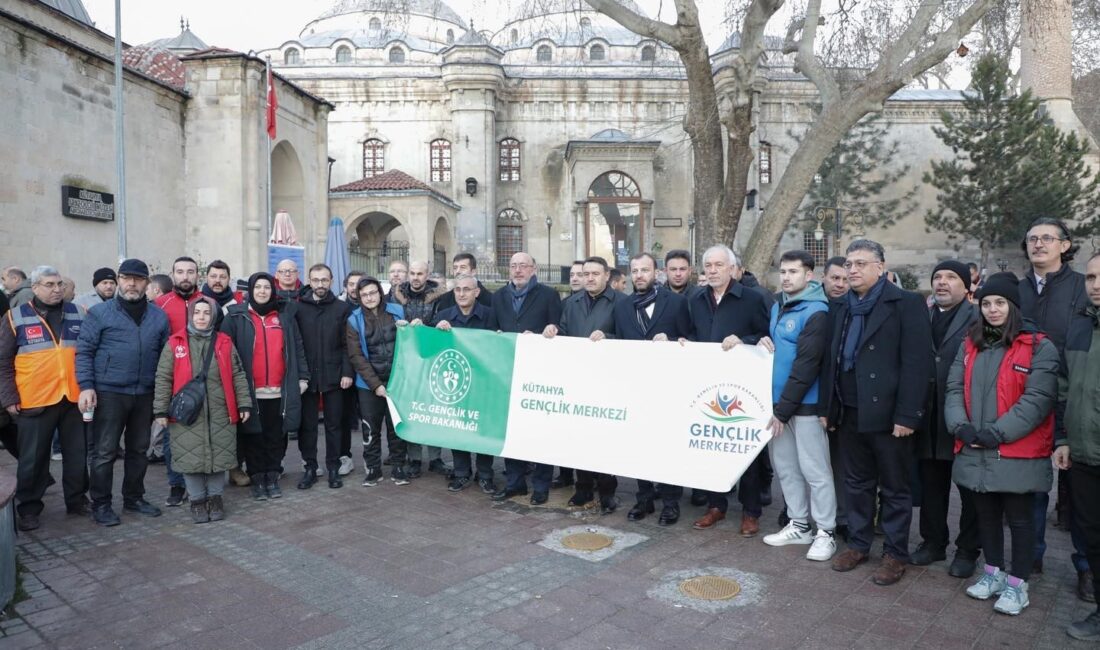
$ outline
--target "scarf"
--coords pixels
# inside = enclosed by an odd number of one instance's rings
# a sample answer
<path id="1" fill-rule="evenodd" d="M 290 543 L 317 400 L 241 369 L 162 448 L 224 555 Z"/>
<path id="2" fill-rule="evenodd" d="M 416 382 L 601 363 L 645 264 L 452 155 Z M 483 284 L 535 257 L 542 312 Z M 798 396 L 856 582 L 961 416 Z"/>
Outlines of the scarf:
<path id="1" fill-rule="evenodd" d="M 938 306 L 934 306 L 932 315 L 931 324 L 934 348 L 938 350 L 946 337 L 947 331 L 954 316 L 963 303 L 957 305 L 947 310 L 941 310 Z"/>
<path id="2" fill-rule="evenodd" d="M 277 296 L 274 290 L 277 285 L 274 278 L 270 274 L 262 272 L 258 272 L 250 276 L 248 283 L 248 303 L 251 309 L 262 317 L 265 316 L 278 307 Z M 261 279 L 267 280 L 272 288 L 272 295 L 266 303 L 257 303 L 254 299 L 254 289 L 256 282 Z"/>
<path id="3" fill-rule="evenodd" d="M 509 285 L 511 289 L 512 306 L 515 313 L 518 314 L 521 309 L 525 299 L 534 286 L 537 282 L 537 277 L 532 275 L 522 290 L 518 290 L 512 282 Z"/>
<path id="4" fill-rule="evenodd" d="M 984 322 L 983 327 L 983 339 L 987 347 L 991 347 L 995 344 L 1002 341 L 1004 336 L 1004 326 L 996 327 Z"/>
<path id="5" fill-rule="evenodd" d="M 227 303 L 233 299 L 234 295 L 232 289 L 227 288 L 221 292 L 216 292 L 206 284 L 204 284 L 201 289 L 202 295 L 209 297 L 216 301 L 217 305 L 220 307 L 224 307 Z"/>
<path id="6" fill-rule="evenodd" d="M 653 284 L 645 294 L 636 292 L 632 296 L 638 322 L 643 332 L 649 329 L 650 319 L 647 309 L 655 303 L 657 295 L 657 285 Z"/>
<path id="7" fill-rule="evenodd" d="M 31 301 L 32 307 L 46 323 L 57 339 L 60 341 L 61 337 L 61 329 L 63 325 L 64 312 L 63 308 L 64 302 L 59 302 L 55 305 L 48 305 L 39 300 L 38 296 L 34 296 Z"/>
<path id="8" fill-rule="evenodd" d="M 842 343 L 842 370 L 848 372 L 853 370 L 861 341 L 866 318 L 877 304 L 887 280 L 884 273 L 862 300 L 852 290 L 847 294 L 848 310 L 848 321 Z"/>
<path id="9" fill-rule="evenodd" d="M 140 296 L 136 301 L 130 301 L 121 296 L 121 291 L 117 298 L 121 307 L 130 317 L 139 327 L 147 310 L 148 302 L 144 295 Z"/>
<path id="10" fill-rule="evenodd" d="M 187 322 L 186 329 L 189 334 L 203 338 L 208 338 L 214 333 L 219 309 L 215 299 L 204 295 L 203 296 L 187 305 Z M 211 308 L 211 318 L 209 324 L 206 329 L 199 330 L 193 323 L 193 318 L 196 304 L 205 303 Z"/>

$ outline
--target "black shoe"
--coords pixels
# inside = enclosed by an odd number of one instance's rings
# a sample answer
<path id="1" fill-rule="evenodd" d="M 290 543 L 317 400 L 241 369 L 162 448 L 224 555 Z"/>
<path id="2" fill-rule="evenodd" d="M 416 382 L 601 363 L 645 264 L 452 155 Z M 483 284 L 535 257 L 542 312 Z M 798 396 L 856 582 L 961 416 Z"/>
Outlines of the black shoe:
<path id="1" fill-rule="evenodd" d="M 679 506 L 671 506 L 667 505 L 663 507 L 658 520 L 658 525 L 663 526 L 670 526 L 674 524 L 678 521 L 680 514 Z"/>
<path id="2" fill-rule="evenodd" d="M 498 491 L 491 495 L 491 500 L 500 502 L 505 501 L 515 496 L 524 496 L 528 494 L 528 490 L 526 488 L 516 489 L 505 488 Z"/>
<path id="3" fill-rule="evenodd" d="M 542 505 L 548 502 L 548 492 L 533 491 L 530 500 L 530 505 Z"/>
<path id="4" fill-rule="evenodd" d="M 274 499 L 282 497 L 282 491 L 279 484 L 280 472 L 268 472 L 266 481 L 265 482 L 265 487 L 268 497 Z M 316 482 L 315 472 L 313 472 L 313 482 Z"/>
<path id="5" fill-rule="evenodd" d="M 409 479 L 414 479 L 422 477 L 422 466 L 421 461 L 413 461 L 409 463 L 409 465 L 406 474 Z"/>
<path id="6" fill-rule="evenodd" d="M 615 512 L 618 508 L 620 503 L 618 498 L 614 496 L 606 498 L 602 498 L 600 502 L 601 510 L 601 515 L 609 515 Z"/>
<path id="7" fill-rule="evenodd" d="M 772 495 L 770 484 L 768 487 L 761 489 L 760 496 L 761 505 L 766 507 L 771 505 L 773 500 Z"/>
<path id="8" fill-rule="evenodd" d="M 310 489 L 315 484 L 317 479 L 316 474 L 316 469 L 312 467 L 307 466 L 304 471 L 297 485 L 297 489 L 302 490 Z"/>
<path id="9" fill-rule="evenodd" d="M 627 519 L 630 521 L 639 521 L 644 519 L 647 514 L 653 514 L 655 511 L 655 504 L 651 501 L 650 501 L 636 503 L 627 514 Z"/>
<path id="10" fill-rule="evenodd" d="M 1096 599 L 1093 587 L 1093 573 L 1090 571 L 1083 571 L 1078 573 L 1078 579 L 1076 591 L 1077 598 L 1082 601 L 1090 603 L 1095 603 Z"/>
<path id="11" fill-rule="evenodd" d="M 559 475 L 558 477 L 553 479 L 551 483 L 551 488 L 556 489 L 564 487 L 568 487 L 574 485 L 575 479 L 571 476 L 563 477 Z"/>
<path id="12" fill-rule="evenodd" d="M 160 509 L 154 506 L 143 499 L 139 499 L 123 503 L 123 510 L 130 512 L 135 512 L 144 516 L 151 517 L 159 517 L 162 513 Z"/>
<path id="13" fill-rule="evenodd" d="M 585 493 L 575 492 L 573 496 L 569 500 L 567 505 L 581 507 L 593 501 L 595 497 L 590 493 Z"/>
<path id="14" fill-rule="evenodd" d="M 90 503 L 86 500 L 70 505 L 66 505 L 66 511 L 68 515 L 88 516 L 91 514 L 92 510 Z"/>
<path id="15" fill-rule="evenodd" d="M 911 553 L 909 563 L 915 566 L 926 566 L 937 561 L 941 561 L 946 559 L 945 548 L 923 542 L 919 545 L 917 550 Z"/>
<path id="16" fill-rule="evenodd" d="M 468 487 L 471 482 L 471 477 L 453 477 L 448 485 L 448 491 L 453 492 L 458 492 Z"/>
<path id="17" fill-rule="evenodd" d="M 17 518 L 17 528 L 21 531 L 31 531 L 40 527 L 39 515 L 30 514 L 25 515 L 19 515 Z"/>
<path id="18" fill-rule="evenodd" d="M 964 579 L 969 578 L 973 575 L 977 568 L 976 558 L 967 557 L 957 552 L 949 568 L 948 573 L 953 577 Z"/>
<path id="19" fill-rule="evenodd" d="M 121 521 L 117 514 L 113 510 L 109 503 L 101 506 L 93 506 L 92 518 L 99 525 L 107 527 L 119 525 Z"/>
<path id="20" fill-rule="evenodd" d="M 328 470 L 328 486 L 332 489 L 337 489 L 343 487 L 343 482 L 339 475 L 338 470 L 332 469 L 334 470 Z"/>
<path id="21" fill-rule="evenodd" d="M 428 471 L 434 473 L 440 474 L 450 479 L 453 475 L 453 469 L 449 466 L 441 459 L 431 460 L 428 466 Z"/>
<path id="22" fill-rule="evenodd" d="M 167 507 L 177 507 L 181 505 L 186 498 L 186 489 L 182 486 L 171 486 L 169 495 L 164 502 Z"/>
<path id="23" fill-rule="evenodd" d="M 391 478 L 396 486 L 404 486 L 410 484 L 410 480 L 403 468 L 395 465 L 391 471 Z"/>
<path id="24" fill-rule="evenodd" d="M 693 506 L 702 506 L 708 504 L 708 495 L 700 491 L 700 492 L 693 491 L 693 492 L 690 498 L 690 504 Z"/>
<path id="25" fill-rule="evenodd" d="M 478 481 L 478 484 L 483 493 L 491 495 L 497 491 L 494 481 L 491 479 L 482 479 Z"/>

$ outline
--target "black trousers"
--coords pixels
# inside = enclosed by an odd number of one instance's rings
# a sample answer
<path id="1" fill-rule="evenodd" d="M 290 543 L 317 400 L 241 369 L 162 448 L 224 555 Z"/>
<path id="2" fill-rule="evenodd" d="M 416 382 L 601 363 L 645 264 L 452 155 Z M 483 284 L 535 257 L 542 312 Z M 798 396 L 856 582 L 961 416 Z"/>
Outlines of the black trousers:
<path id="1" fill-rule="evenodd" d="M 259 418 L 261 429 L 260 433 L 243 433 L 244 429 L 243 425 L 238 425 L 238 439 L 244 441 L 245 460 L 249 473 L 253 475 L 263 473 L 280 471 L 286 448 L 285 436 L 281 411 L 281 399 L 256 399 L 258 411 L 254 416 Z"/>
<path id="2" fill-rule="evenodd" d="M 679 501 L 684 489 L 680 486 L 664 484 L 655 484 L 649 480 L 638 479 L 637 484 L 636 501 L 640 503 L 653 502 L 658 495 L 665 506 L 679 506 Z"/>
<path id="3" fill-rule="evenodd" d="M 18 439 L 17 426 L 14 420 L 12 420 L 0 427 L 0 442 L 8 453 L 15 459 L 19 459 L 18 446 Z"/>
<path id="4" fill-rule="evenodd" d="M 85 500 L 88 488 L 87 451 L 82 417 L 76 404 L 64 399 L 59 403 L 40 409 L 30 409 L 17 417 L 18 447 L 22 454 L 18 457 L 16 498 L 19 515 L 38 515 L 45 509 L 42 499 L 47 487 L 53 433 L 57 429 L 63 458 L 62 483 L 65 505 L 70 508 L 77 506 Z"/>
<path id="5" fill-rule="evenodd" d="M 761 493 L 764 483 L 764 459 L 768 454 L 765 452 L 758 455 L 749 466 L 739 481 L 738 494 L 738 499 L 744 514 L 750 516 L 759 518 L 762 513 Z M 728 510 L 728 493 L 706 492 L 708 496 L 708 508 L 717 508 L 724 513 Z"/>
<path id="6" fill-rule="evenodd" d="M 1006 522 L 1010 530 L 1012 547 L 1010 575 L 1027 581 L 1033 566 L 1035 551 L 1035 533 L 1033 515 L 1035 493 L 1014 494 L 1010 493 L 974 493 L 985 563 L 1006 570 L 1004 555 L 1004 537 L 1003 528 Z"/>
<path id="7" fill-rule="evenodd" d="M 341 391 L 343 396 L 343 403 L 341 429 L 341 442 L 340 455 L 343 456 L 351 457 L 351 442 L 352 432 L 356 427 L 361 418 L 359 409 L 358 396 L 358 389 L 354 386 Z"/>
<path id="8" fill-rule="evenodd" d="M 382 435 L 384 422 L 391 464 L 394 469 L 403 468 L 407 460 L 407 446 L 405 441 L 397 436 L 390 417 L 386 400 L 368 389 L 357 389 L 358 407 L 363 448 L 363 458 L 366 468 L 375 470 L 380 473 L 382 466 Z"/>
<path id="9" fill-rule="evenodd" d="M 918 471 L 923 494 L 919 517 L 919 529 L 922 541 L 936 548 L 946 548 L 949 540 L 948 512 L 951 489 L 952 460 L 924 459 L 918 461 Z M 972 560 L 977 558 L 980 552 L 980 545 L 978 521 L 972 491 L 959 486 L 961 509 L 958 534 L 955 540 L 956 552 L 963 557 Z"/>
<path id="10" fill-rule="evenodd" d="M 599 497 L 602 502 L 614 497 L 618 484 L 616 476 L 607 474 L 578 469 L 576 469 L 575 493 L 579 495 L 591 496 L 594 492 L 598 492 Z"/>
<path id="11" fill-rule="evenodd" d="M 1069 484 L 1073 507 L 1073 514 L 1084 538 L 1084 545 L 1089 567 L 1093 574 L 1093 588 L 1095 593 L 1100 593 L 1100 497 L 1100 466 L 1074 461 L 1069 473 Z"/>
<path id="12" fill-rule="evenodd" d="M 323 397 L 325 412 L 324 424 L 325 434 L 325 468 L 330 471 L 339 469 L 339 458 L 342 444 L 343 404 L 342 390 L 338 388 L 321 393 L 314 391 L 307 391 L 301 395 L 301 429 L 299 433 L 298 444 L 301 456 L 308 469 L 318 469 L 317 449 L 320 402 Z"/>
<path id="13" fill-rule="evenodd" d="M 472 476 L 471 452 L 456 450 L 451 450 L 454 466 L 454 478 L 468 478 Z M 476 454 L 476 471 L 478 480 L 492 480 L 494 475 L 493 468 L 495 457 L 491 455 L 481 454 Z"/>
<path id="14" fill-rule="evenodd" d="M 554 466 L 538 463 L 529 463 L 528 461 L 505 458 L 505 465 L 506 487 L 513 490 L 527 490 L 527 477 L 529 466 L 533 465 L 532 478 L 532 488 L 534 492 L 549 492 Z"/>
<path id="15" fill-rule="evenodd" d="M 122 495 L 125 503 L 142 499 L 144 494 L 144 480 L 148 463 L 147 451 L 149 446 L 153 416 L 153 393 L 131 395 L 102 391 L 97 393 L 97 403 L 92 426 L 96 445 L 90 478 L 90 496 L 94 505 L 108 505 L 112 502 L 113 470 L 120 443 L 125 438 L 124 475 L 122 486 Z"/>
<path id="16" fill-rule="evenodd" d="M 874 537 L 873 526 L 875 511 L 876 491 L 880 494 L 882 509 L 881 525 L 885 534 L 884 553 L 903 563 L 909 562 L 908 539 L 912 516 L 910 476 L 913 456 L 912 436 L 894 437 L 890 431 L 876 432 L 858 432 L 858 410 L 845 408 L 838 428 L 845 472 L 845 487 L 848 509 L 849 547 L 868 554 Z"/>

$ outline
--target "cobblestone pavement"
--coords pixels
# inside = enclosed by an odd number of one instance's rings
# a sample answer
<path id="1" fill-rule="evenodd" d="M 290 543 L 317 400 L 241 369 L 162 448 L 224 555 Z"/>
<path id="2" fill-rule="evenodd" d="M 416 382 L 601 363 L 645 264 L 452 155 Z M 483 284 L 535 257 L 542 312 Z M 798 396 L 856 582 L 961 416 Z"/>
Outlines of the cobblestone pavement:
<path id="1" fill-rule="evenodd" d="M 652 516 L 639 523 L 625 520 L 635 483 L 620 481 L 621 511 L 605 517 L 560 508 L 530 508 L 522 502 L 493 505 L 475 486 L 457 494 L 447 493 L 443 478 L 428 473 L 408 486 L 361 487 L 361 464 L 338 491 L 321 482 L 308 491 L 296 490 L 298 455 L 290 451 L 284 499 L 252 503 L 246 489 L 227 487 L 228 518 L 224 522 L 193 526 L 185 508 L 166 508 L 163 516 L 152 520 L 122 512 L 123 525 L 107 529 L 65 514 L 57 485 L 49 490 L 42 528 L 17 539 L 28 599 L 14 606 L 14 615 L 0 619 L 0 648 L 341 648 L 667 648 L 672 647 L 1065 648 L 1073 645 L 1062 629 L 1090 609 L 1075 598 L 1068 533 L 1049 527 L 1045 574 L 1031 585 L 1031 606 L 1019 618 L 994 614 L 991 603 L 965 597 L 965 582 L 949 577 L 943 561 L 926 568 L 910 567 L 900 584 L 881 588 L 870 581 L 874 562 L 843 575 L 804 558 L 805 547 L 772 548 L 737 534 L 735 516 L 710 531 L 692 531 L 690 523 L 702 510 L 686 504 L 679 524 L 663 529 Z M 691 601 L 676 588 L 680 580 L 703 574 L 729 576 L 741 582 L 741 593 L 728 602 Z M 574 528 L 609 534 L 615 543 L 590 557 L 561 551 L 562 532 Z M 146 480 L 148 500 L 161 505 L 167 492 L 164 465 L 153 465 Z M 779 503 L 764 510 L 763 532 L 775 531 Z M 4 453 L 0 471 L 14 472 L 14 462 Z M 60 462 L 51 467 L 60 480 Z"/>

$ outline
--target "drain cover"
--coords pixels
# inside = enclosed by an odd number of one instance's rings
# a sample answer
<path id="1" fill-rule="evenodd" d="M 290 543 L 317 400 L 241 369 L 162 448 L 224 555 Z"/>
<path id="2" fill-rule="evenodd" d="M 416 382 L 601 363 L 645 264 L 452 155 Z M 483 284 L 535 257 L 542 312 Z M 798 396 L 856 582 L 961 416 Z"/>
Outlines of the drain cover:
<path id="1" fill-rule="evenodd" d="M 739 583 L 733 579 L 712 575 L 702 575 L 685 580 L 679 584 L 679 589 L 684 595 L 695 599 L 713 601 L 732 599 L 740 593 L 741 587 Z"/>
<path id="2" fill-rule="evenodd" d="M 598 533 L 581 532 L 564 536 L 561 540 L 562 546 L 573 550 L 593 552 L 612 546 L 614 540 L 610 536 Z"/>

